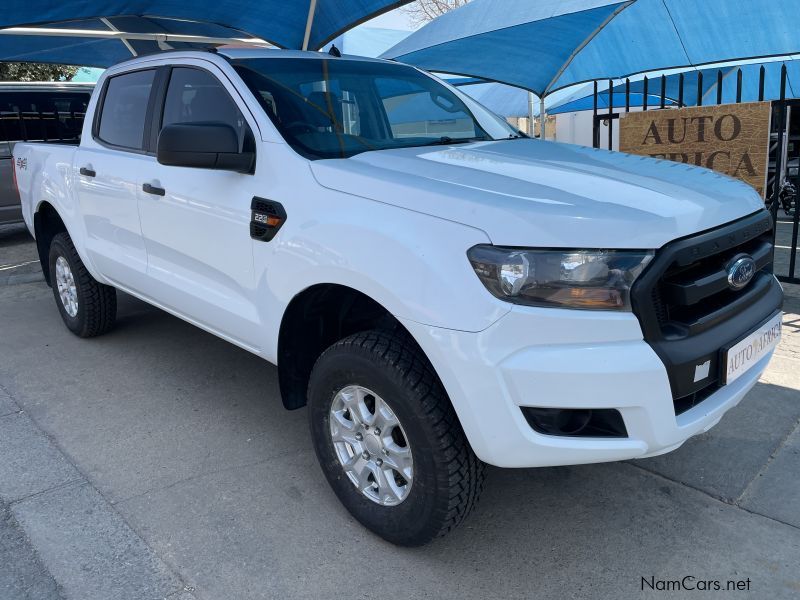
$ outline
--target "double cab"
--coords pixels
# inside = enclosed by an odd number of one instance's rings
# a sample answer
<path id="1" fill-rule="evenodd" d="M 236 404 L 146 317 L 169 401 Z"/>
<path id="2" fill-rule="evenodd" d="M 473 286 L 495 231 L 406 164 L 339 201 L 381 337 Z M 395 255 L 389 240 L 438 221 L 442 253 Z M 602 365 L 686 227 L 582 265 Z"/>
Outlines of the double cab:
<path id="1" fill-rule="evenodd" d="M 451 530 L 467 516 L 482 490 L 486 463 L 507 468 L 582 464 L 650 457 L 672 450 L 715 425 L 755 384 L 780 338 L 782 290 L 772 273 L 772 222 L 758 194 L 746 184 L 703 168 L 528 138 L 460 91 L 413 67 L 385 61 L 268 49 L 221 49 L 216 52 L 173 52 L 137 58 L 106 70 L 92 95 L 78 146 L 20 142 L 13 150 L 24 219 L 35 237 L 44 272 L 66 327 L 87 338 L 107 332 L 115 323 L 117 291 L 131 294 L 277 365 L 281 397 L 286 409 L 307 407 L 312 439 L 323 473 L 342 503 L 363 525 L 396 544 L 419 545 Z"/>

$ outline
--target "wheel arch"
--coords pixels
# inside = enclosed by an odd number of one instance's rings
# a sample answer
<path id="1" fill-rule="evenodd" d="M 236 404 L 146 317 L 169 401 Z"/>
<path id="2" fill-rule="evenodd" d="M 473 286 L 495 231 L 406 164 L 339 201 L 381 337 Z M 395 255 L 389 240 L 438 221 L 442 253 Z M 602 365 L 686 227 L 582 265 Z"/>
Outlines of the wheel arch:
<path id="1" fill-rule="evenodd" d="M 50 247 L 53 237 L 61 232 L 69 233 L 63 220 L 54 206 L 49 201 L 43 201 L 38 205 L 33 217 L 34 229 L 34 233 L 39 260 L 46 283 L 51 286 L 49 268 L 49 253 Z"/>
<path id="2" fill-rule="evenodd" d="M 294 296 L 284 312 L 281 322 L 278 337 L 277 360 L 281 395 L 284 406 L 290 410 L 300 408 L 306 404 L 306 394 L 311 370 L 322 352 L 341 339 L 358 332 L 374 329 L 400 332 L 413 340 L 411 335 L 395 316 L 381 304 L 362 292 L 346 285 L 330 283 L 322 283 L 310 286 Z"/>

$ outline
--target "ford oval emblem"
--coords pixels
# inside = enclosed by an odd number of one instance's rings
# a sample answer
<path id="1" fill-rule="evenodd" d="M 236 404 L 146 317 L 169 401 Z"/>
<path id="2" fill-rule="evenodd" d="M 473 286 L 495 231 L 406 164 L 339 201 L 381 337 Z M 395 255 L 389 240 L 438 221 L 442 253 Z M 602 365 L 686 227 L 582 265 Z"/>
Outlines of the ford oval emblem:
<path id="1" fill-rule="evenodd" d="M 756 272 L 756 265 L 754 260 L 749 256 L 745 256 L 736 260 L 728 267 L 727 271 L 728 275 L 727 279 L 730 288 L 734 290 L 739 290 L 745 287 L 753 278 Z"/>

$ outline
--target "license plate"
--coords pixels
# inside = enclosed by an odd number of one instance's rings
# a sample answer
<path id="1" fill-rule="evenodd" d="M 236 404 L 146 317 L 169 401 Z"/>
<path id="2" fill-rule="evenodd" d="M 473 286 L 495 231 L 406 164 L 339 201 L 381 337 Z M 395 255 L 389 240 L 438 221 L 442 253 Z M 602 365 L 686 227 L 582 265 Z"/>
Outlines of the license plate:
<path id="1" fill-rule="evenodd" d="M 726 351 L 723 356 L 725 367 L 723 383 L 728 384 L 733 382 L 746 372 L 764 356 L 777 346 L 780 340 L 782 323 L 782 314 L 780 313 L 768 322 Z"/>

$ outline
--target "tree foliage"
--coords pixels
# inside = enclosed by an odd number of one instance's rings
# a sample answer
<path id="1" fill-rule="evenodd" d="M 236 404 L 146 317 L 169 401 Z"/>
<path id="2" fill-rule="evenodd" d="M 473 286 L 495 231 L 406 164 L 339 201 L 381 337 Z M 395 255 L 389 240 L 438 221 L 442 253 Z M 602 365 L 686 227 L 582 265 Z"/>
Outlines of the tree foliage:
<path id="1" fill-rule="evenodd" d="M 0 81 L 19 81 L 23 82 L 40 81 L 59 81 L 70 80 L 80 68 L 75 66 L 21 62 L 19 63 L 0 63 Z"/>
<path id="2" fill-rule="evenodd" d="M 418 0 L 406 6 L 404 10 L 415 24 L 423 24 L 431 21 L 449 11 L 467 4 L 470 0 Z"/>

